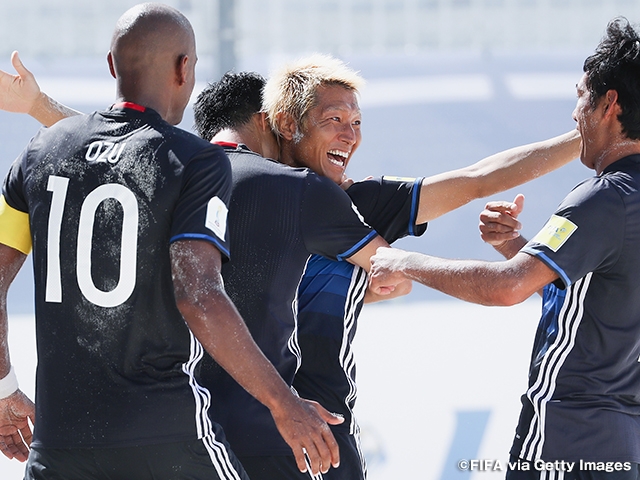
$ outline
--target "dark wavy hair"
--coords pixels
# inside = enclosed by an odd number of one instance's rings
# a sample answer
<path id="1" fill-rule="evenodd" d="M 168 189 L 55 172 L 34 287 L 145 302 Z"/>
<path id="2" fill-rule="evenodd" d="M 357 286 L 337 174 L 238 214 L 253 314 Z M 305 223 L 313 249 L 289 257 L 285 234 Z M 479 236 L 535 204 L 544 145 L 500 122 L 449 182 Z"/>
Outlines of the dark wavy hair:
<path id="1" fill-rule="evenodd" d="M 583 69 L 586 74 L 586 85 L 590 92 L 592 108 L 596 106 L 599 100 L 610 90 L 615 90 L 618 95 L 618 103 L 621 108 L 621 113 L 618 118 L 627 137 L 636 140 L 640 139 L 640 35 L 625 17 L 617 17 L 610 21 L 607 26 L 605 35 L 593 54 L 585 60 Z"/>
<path id="2" fill-rule="evenodd" d="M 194 106 L 195 130 L 201 138 L 209 140 L 224 128 L 236 128 L 248 123 L 252 116 L 262 110 L 262 93 L 266 80 L 256 72 L 242 72 L 238 73 L 226 72 L 219 81 L 210 83 L 198 96 Z"/>

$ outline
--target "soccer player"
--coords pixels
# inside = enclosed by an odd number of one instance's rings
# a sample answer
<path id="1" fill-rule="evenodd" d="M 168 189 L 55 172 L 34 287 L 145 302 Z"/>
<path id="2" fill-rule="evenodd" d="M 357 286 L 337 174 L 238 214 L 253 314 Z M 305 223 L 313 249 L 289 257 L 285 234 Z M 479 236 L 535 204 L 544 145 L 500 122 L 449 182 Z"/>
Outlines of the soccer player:
<path id="1" fill-rule="evenodd" d="M 441 259 L 419 254 L 381 249 L 373 259 L 372 288 L 381 280 L 385 289 L 389 281 L 410 278 L 464 300 L 489 305 L 510 305 L 524 300 L 537 291 L 543 290 L 543 311 L 534 343 L 528 389 L 522 399 L 523 408 L 510 454 L 514 466 L 507 474 L 507 479 L 640 479 L 640 268 L 640 79 L 640 33 L 622 17 L 609 22 L 606 33 L 593 55 L 584 60 L 584 74 L 577 85 L 578 100 L 572 115 L 583 138 L 580 156 L 582 163 L 597 174 L 581 183 L 567 196 L 540 232 L 529 242 L 513 237 L 518 220 L 505 221 L 510 213 L 515 217 L 522 207 L 522 197 L 510 205 L 490 205 L 493 211 L 483 215 L 483 235 L 508 259 L 500 263 Z M 547 473 L 535 467 L 540 460 L 557 463 L 556 472 Z"/>
<path id="2" fill-rule="evenodd" d="M 205 351 L 269 408 L 281 433 L 304 466 L 305 450 L 313 473 L 338 461 L 337 445 L 314 407 L 296 398 L 253 341 L 240 316 L 224 292 L 220 271 L 229 251 L 226 216 L 231 187 L 230 163 L 221 149 L 171 125 L 179 124 L 195 83 L 196 52 L 193 31 L 187 19 L 175 9 L 159 4 L 142 4 L 127 11 L 117 22 L 108 57 L 109 67 L 117 83 L 117 101 L 109 110 L 73 117 L 40 131 L 12 166 L 4 182 L 0 204 L 0 446 L 6 456 L 24 460 L 28 456 L 25 478 L 154 479 L 184 477 L 204 479 L 247 479 L 246 474 L 228 446 L 219 427 L 208 418 L 209 394 L 195 374 Z M 10 363 L 7 341 L 6 293 L 31 248 L 34 254 L 38 360 L 36 409 L 20 391 Z M 32 443 L 28 418 L 36 424 Z"/>
<path id="3" fill-rule="evenodd" d="M 366 289 L 366 276 L 364 270 L 314 255 L 309 262 L 299 289 L 299 321 L 298 332 L 302 361 L 293 385 L 302 397 L 316 400 L 332 412 L 338 413 L 345 418 L 345 423 L 331 427 L 341 449 L 341 465 L 325 477 L 338 479 L 364 478 L 366 470 L 359 446 L 359 429 L 352 410 L 356 399 L 355 362 L 351 347 L 364 299 L 374 301 L 378 298 Z M 468 167 L 424 178 L 404 179 L 389 177 L 354 183 L 347 191 L 366 221 L 390 243 L 407 235 L 420 235 L 426 230 L 426 223 L 474 199 L 513 187 L 559 167 L 579 156 L 579 134 L 575 131 L 547 141 L 516 148 L 491 156 Z M 299 60 L 283 67 L 270 77 L 265 88 L 265 108 L 282 148 L 281 160 L 291 165 L 306 166 L 339 182 L 344 178 L 346 167 L 360 143 L 360 113 L 356 94 L 363 80 L 338 59 L 319 55 Z"/>
<path id="4" fill-rule="evenodd" d="M 337 260 L 347 260 L 367 269 L 377 247 L 389 245 L 364 222 L 343 190 L 329 179 L 320 176 L 305 168 L 295 169 L 265 158 L 234 141 L 243 133 L 238 131 L 235 136 L 221 143 L 231 160 L 233 183 L 228 219 L 230 247 L 234 257 L 222 267 L 225 289 L 239 310 L 257 344 L 287 383 L 291 383 L 300 358 L 296 332 L 296 294 L 308 257 L 313 253 Z M 224 428 L 226 435 L 251 478 L 298 478 L 306 465 L 295 457 L 267 409 L 252 397 L 226 372 L 206 357 L 202 361 L 201 378 L 204 385 L 217 387 L 211 390 L 212 410 Z M 263 122 L 252 122 L 249 126 L 257 129 L 265 127 L 273 146 L 275 139 L 263 117 Z M 342 423 L 341 419 L 329 416 L 325 410 L 320 410 L 331 423 Z M 325 473 L 332 464 L 325 459 L 320 467 Z M 35 103 L 43 99 L 36 86 Z M 229 92 L 227 98 L 233 100 L 237 93 Z M 409 281 L 401 292 L 409 292 Z M 53 105 L 48 99 L 46 105 Z"/>

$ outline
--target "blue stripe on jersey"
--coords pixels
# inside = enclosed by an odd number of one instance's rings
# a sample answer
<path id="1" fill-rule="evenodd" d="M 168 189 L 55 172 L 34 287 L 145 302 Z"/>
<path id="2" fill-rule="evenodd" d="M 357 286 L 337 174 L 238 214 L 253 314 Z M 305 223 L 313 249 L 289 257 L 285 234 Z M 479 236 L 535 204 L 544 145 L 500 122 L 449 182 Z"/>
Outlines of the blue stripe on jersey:
<path id="1" fill-rule="evenodd" d="M 572 283 L 571 280 L 561 267 L 557 264 L 543 252 L 532 249 L 525 247 L 520 250 L 523 252 L 537 257 L 542 261 L 559 275 L 566 287 L 570 287 Z"/>
<path id="2" fill-rule="evenodd" d="M 375 231 L 371 231 L 368 235 L 348 250 L 342 254 L 339 255 L 335 258 L 339 261 L 343 261 L 350 257 L 356 253 L 379 234 Z"/>
<path id="3" fill-rule="evenodd" d="M 412 200 L 410 216 L 410 220 L 408 229 L 409 235 L 414 236 L 416 235 L 415 228 L 416 223 L 419 204 L 419 197 L 421 185 L 424 177 L 420 177 L 415 180 L 412 195 Z"/>
<path id="4" fill-rule="evenodd" d="M 194 239 L 207 241 L 214 244 L 226 257 L 230 257 L 229 251 L 221 244 L 220 240 L 214 237 L 208 235 L 200 234 L 181 234 L 175 236 L 170 239 L 170 243 L 174 243 L 176 241 L 186 239 Z"/>

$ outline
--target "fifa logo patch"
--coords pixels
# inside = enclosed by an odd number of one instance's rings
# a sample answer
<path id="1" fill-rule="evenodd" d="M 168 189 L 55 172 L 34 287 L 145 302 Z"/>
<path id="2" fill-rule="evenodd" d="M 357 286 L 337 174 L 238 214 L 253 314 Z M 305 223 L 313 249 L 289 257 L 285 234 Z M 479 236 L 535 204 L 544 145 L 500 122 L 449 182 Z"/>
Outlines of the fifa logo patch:
<path id="1" fill-rule="evenodd" d="M 208 202 L 205 226 L 216 234 L 220 239 L 224 240 L 226 231 L 228 209 L 222 200 L 218 196 L 214 197 Z"/>
<path id="2" fill-rule="evenodd" d="M 533 241 L 544 245 L 551 249 L 553 252 L 557 252 L 568 239 L 578 228 L 578 226 L 569 220 L 561 216 L 553 215 L 542 229 L 532 240 Z"/>

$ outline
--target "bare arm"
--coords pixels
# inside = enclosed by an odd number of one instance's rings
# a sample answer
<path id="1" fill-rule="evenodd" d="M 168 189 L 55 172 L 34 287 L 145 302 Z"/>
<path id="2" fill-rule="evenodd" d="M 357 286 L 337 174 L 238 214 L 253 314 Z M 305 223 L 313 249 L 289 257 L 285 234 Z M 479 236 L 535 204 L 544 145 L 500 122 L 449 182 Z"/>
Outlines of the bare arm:
<path id="1" fill-rule="evenodd" d="M 81 114 L 81 113 L 57 102 L 41 91 L 32 73 L 26 69 L 19 58 L 18 53 L 14 51 L 11 57 L 12 63 L 18 75 L 13 75 L 0 70 L 0 109 L 16 113 L 27 113 L 39 122 L 47 127 L 64 118 Z"/>
<path id="2" fill-rule="evenodd" d="M 381 248 L 372 259 L 371 280 L 371 288 L 376 292 L 379 284 L 386 288 L 390 285 L 408 279 L 416 281 L 447 294 L 466 301 L 483 305 L 506 306 L 520 303 L 549 283 L 557 279 L 557 274 L 538 259 L 525 253 L 518 253 L 510 260 L 498 262 L 490 262 L 470 260 L 452 260 L 433 257 L 413 252 L 407 252 L 396 249 Z"/>
<path id="3" fill-rule="evenodd" d="M 258 400 L 270 409 L 280 433 L 291 448 L 301 471 L 306 470 L 303 452 L 304 448 L 311 459 L 311 468 L 314 474 L 321 470 L 326 473 L 331 465 L 337 466 L 339 459 L 338 446 L 325 421 L 340 423 L 339 419 L 295 396 L 256 344 L 234 305 L 225 293 L 220 273 L 221 263 L 220 253 L 213 245 L 202 241 L 182 241 L 172 244 L 171 251 L 173 278 L 177 304 L 190 329 L 206 350 L 236 381 Z"/>
<path id="4" fill-rule="evenodd" d="M 544 141 L 513 148 L 485 158 L 474 164 L 464 168 L 425 178 L 420 191 L 420 201 L 417 219 L 418 224 L 428 222 L 473 200 L 491 195 L 514 187 L 550 172 L 579 157 L 580 137 L 578 131 L 574 130 L 563 135 Z"/>
<path id="5" fill-rule="evenodd" d="M 35 408 L 33 404 L 20 390 L 16 391 L 0 399 L 0 450 L 7 457 L 23 461 L 27 459 L 32 437 L 29 418 L 33 424 L 35 416 Z M 0 244 L 0 379 L 7 380 L 11 367 L 8 344 L 7 294 L 10 286 L 25 260 L 27 256 L 10 247 Z"/>

